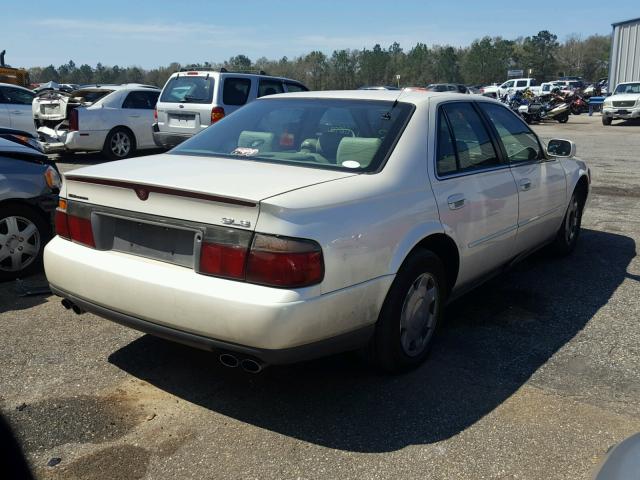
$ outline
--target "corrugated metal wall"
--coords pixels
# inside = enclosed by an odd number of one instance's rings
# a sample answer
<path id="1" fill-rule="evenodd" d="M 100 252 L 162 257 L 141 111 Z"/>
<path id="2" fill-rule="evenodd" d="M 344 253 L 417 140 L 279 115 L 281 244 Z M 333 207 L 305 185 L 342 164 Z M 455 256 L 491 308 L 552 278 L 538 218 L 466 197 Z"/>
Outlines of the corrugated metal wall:
<path id="1" fill-rule="evenodd" d="M 640 81 L 640 19 L 620 24 L 614 24 L 611 55 L 609 69 L 609 85 L 611 90 L 620 82 L 636 81 Z"/>

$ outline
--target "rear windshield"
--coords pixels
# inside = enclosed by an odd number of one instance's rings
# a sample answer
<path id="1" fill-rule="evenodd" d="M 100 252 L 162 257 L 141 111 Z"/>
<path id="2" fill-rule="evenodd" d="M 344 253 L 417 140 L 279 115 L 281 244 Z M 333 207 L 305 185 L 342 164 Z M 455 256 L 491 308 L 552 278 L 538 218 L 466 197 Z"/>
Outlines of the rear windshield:
<path id="1" fill-rule="evenodd" d="M 237 159 L 289 164 L 310 167 L 359 172 L 375 171 L 383 164 L 399 137 L 414 108 L 411 104 L 383 101 L 323 99 L 312 98 L 270 99 L 268 97 L 248 104 L 172 150 L 171 154 L 218 156 Z"/>
<path id="2" fill-rule="evenodd" d="M 109 94 L 113 92 L 113 90 L 97 90 L 94 89 L 90 90 L 78 90 L 71 93 L 72 98 L 83 103 L 94 103 Z"/>
<path id="3" fill-rule="evenodd" d="M 173 103 L 194 103 L 207 104 L 212 102 L 213 97 L 214 81 L 212 77 L 182 75 L 171 78 L 164 88 L 160 98 L 160 102 Z"/>

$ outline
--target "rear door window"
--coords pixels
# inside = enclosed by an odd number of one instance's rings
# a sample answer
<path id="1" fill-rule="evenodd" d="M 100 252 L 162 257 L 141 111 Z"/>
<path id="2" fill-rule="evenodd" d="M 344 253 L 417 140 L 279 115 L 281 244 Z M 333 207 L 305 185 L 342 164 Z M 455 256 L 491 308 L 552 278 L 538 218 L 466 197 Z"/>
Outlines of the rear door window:
<path id="1" fill-rule="evenodd" d="M 304 85 L 296 83 L 290 82 L 285 82 L 286 87 L 288 92 L 299 92 L 308 91 L 308 90 Z"/>
<path id="2" fill-rule="evenodd" d="M 135 91 L 129 93 L 123 103 L 122 108 L 129 109 L 154 109 L 159 93 L 155 92 L 141 91 Z"/>
<path id="3" fill-rule="evenodd" d="M 226 105 L 244 105 L 247 101 L 251 86 L 251 80 L 247 78 L 227 77 L 224 79 L 223 94 L 223 103 Z"/>
<path id="4" fill-rule="evenodd" d="M 284 88 L 282 82 L 274 80 L 268 79 L 261 79 L 259 82 L 258 97 L 266 96 L 280 93 L 284 93 Z"/>
<path id="5" fill-rule="evenodd" d="M 188 103 L 205 104 L 212 103 L 214 86 L 214 81 L 213 77 L 181 75 L 171 78 L 163 90 L 160 99 L 161 102 L 172 103 Z"/>
<path id="6" fill-rule="evenodd" d="M 527 85 L 527 81 L 525 80 L 518 80 L 516 83 L 516 87 L 526 87 Z"/>
<path id="7" fill-rule="evenodd" d="M 465 172 L 492 167 L 500 165 L 500 160 L 491 141 L 489 134 L 481 118 L 471 104 L 467 102 L 456 102 L 443 105 L 441 109 L 449 124 L 456 156 L 456 172 Z"/>

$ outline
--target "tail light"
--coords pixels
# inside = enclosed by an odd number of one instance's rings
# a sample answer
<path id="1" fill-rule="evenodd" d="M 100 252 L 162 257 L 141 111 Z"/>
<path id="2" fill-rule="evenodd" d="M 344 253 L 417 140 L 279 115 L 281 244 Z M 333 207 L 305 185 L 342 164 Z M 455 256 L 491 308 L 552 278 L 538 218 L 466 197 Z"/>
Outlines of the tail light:
<path id="1" fill-rule="evenodd" d="M 225 115 L 225 113 L 224 108 L 220 107 L 214 107 L 211 112 L 211 124 L 212 124 L 222 119 Z"/>
<path id="2" fill-rule="evenodd" d="M 90 247 L 95 248 L 95 243 L 90 216 L 84 216 L 80 213 L 83 211 L 79 208 L 78 214 L 70 214 L 67 209 L 68 205 L 66 199 L 60 199 L 58 207 L 55 214 L 55 226 L 56 234 L 64 238 Z"/>
<path id="3" fill-rule="evenodd" d="M 302 287 L 320 283 L 324 275 L 324 268 L 322 252 L 320 246 L 315 242 L 307 240 L 293 239 L 260 234 L 256 234 L 254 238 L 247 263 L 247 269 L 246 278 L 247 282 L 279 287 Z"/>
<path id="4" fill-rule="evenodd" d="M 287 238 L 255 233 L 251 242 L 252 233 L 233 229 L 219 230 L 215 229 L 215 235 L 208 231 L 202 244 L 200 256 L 199 269 L 200 273 L 263 285 L 285 288 L 298 288 L 313 285 L 321 282 L 324 276 L 324 266 L 321 248 L 317 243 L 309 240 Z"/>
<path id="5" fill-rule="evenodd" d="M 154 115 L 153 113 L 154 119 L 154 121 L 157 122 L 158 118 L 158 114 L 157 107 L 155 107 L 154 110 Z"/>
<path id="6" fill-rule="evenodd" d="M 69 131 L 78 131 L 79 129 L 79 123 L 78 112 L 75 108 L 70 111 L 69 122 Z"/>

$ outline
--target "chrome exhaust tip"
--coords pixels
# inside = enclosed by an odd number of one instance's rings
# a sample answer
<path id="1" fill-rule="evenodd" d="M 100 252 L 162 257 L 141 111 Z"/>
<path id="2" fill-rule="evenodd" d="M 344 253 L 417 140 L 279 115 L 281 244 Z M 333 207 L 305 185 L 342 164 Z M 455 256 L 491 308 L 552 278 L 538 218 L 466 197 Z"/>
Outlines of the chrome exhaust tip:
<path id="1" fill-rule="evenodd" d="M 247 358 L 242 360 L 240 364 L 243 370 L 249 373 L 255 374 L 259 373 L 263 370 L 264 366 L 259 362 L 255 360 Z"/>
<path id="2" fill-rule="evenodd" d="M 219 356 L 219 359 L 220 363 L 226 367 L 230 368 L 234 368 L 239 366 L 240 362 L 237 357 L 231 354 L 227 353 L 224 353 Z"/>

